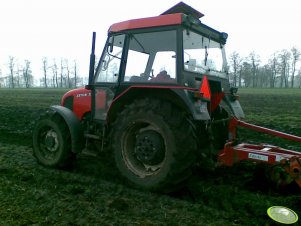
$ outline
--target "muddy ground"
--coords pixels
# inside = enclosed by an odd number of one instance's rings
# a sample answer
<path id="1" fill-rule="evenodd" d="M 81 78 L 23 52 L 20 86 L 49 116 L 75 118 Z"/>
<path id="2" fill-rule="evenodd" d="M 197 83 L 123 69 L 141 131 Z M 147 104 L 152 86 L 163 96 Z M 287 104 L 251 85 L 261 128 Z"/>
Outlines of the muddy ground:
<path id="1" fill-rule="evenodd" d="M 301 192 L 293 186 L 288 190 L 280 191 L 268 186 L 260 168 L 249 163 L 239 164 L 232 168 L 218 168 L 213 171 L 205 170 L 195 170 L 193 177 L 181 191 L 168 195 L 157 194 L 135 190 L 122 184 L 113 165 L 108 156 L 100 156 L 96 158 L 87 156 L 79 156 L 73 168 L 65 171 L 45 168 L 37 164 L 32 155 L 31 140 L 31 131 L 40 110 L 52 104 L 59 104 L 60 98 L 66 90 L 31 90 L 12 90 L 0 89 L 0 225 L 174 225 L 277 225 L 268 218 L 266 212 L 267 208 L 274 205 L 281 205 L 294 209 L 301 217 Z M 242 89 L 240 93 L 240 100 L 247 116 L 247 121 L 297 135 L 301 135 L 301 90 L 267 89 Z M 253 132 L 241 130 L 240 137 L 243 141 L 254 142 L 272 143 L 283 147 L 301 151 L 301 145 Z"/>

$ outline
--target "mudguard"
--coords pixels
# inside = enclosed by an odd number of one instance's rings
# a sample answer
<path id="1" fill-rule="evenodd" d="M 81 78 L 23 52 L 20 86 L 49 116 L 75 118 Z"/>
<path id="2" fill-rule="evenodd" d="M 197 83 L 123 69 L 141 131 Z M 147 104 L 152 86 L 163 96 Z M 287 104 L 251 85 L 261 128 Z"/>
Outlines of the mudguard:
<path id="1" fill-rule="evenodd" d="M 210 120 L 210 116 L 207 107 L 207 102 L 201 101 L 195 102 L 192 91 L 190 94 L 187 87 L 175 86 L 156 86 L 134 85 L 126 88 L 114 99 L 108 111 L 107 118 L 107 122 L 113 122 L 116 118 L 118 112 L 122 111 L 123 107 L 133 101 L 138 97 L 142 98 L 145 97 L 149 97 L 156 98 L 170 102 L 192 114 L 193 118 L 196 120 Z"/>
<path id="2" fill-rule="evenodd" d="M 58 105 L 54 105 L 50 107 L 50 109 L 61 116 L 65 121 L 69 129 L 71 137 L 71 145 L 72 151 L 73 153 L 77 153 L 81 152 L 84 147 L 84 140 L 83 129 L 80 121 L 73 112 L 69 109 L 65 107 Z"/>

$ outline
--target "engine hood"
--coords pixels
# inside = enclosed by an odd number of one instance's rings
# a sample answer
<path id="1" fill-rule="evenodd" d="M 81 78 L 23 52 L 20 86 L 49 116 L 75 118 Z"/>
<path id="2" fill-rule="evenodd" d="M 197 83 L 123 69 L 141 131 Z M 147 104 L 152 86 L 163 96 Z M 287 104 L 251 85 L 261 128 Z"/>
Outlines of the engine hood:
<path id="1" fill-rule="evenodd" d="M 71 90 L 64 94 L 61 100 L 61 105 L 68 108 L 72 111 L 73 111 L 76 116 L 81 120 L 84 115 L 89 112 L 91 112 L 91 91 L 84 88 L 79 88 Z"/>

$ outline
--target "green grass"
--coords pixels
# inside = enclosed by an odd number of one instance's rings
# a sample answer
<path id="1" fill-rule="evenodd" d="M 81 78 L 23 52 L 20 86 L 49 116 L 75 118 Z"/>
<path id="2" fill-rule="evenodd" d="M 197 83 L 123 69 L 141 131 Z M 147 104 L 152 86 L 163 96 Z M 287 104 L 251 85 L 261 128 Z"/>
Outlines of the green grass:
<path id="1" fill-rule="evenodd" d="M 0 128 L 0 140 L 5 140 L 8 142 L 30 145 L 31 143 L 31 133 L 35 120 L 39 117 L 39 112 L 43 110 L 51 105 L 60 105 L 60 100 L 63 95 L 67 90 L 65 89 L 0 89 L 0 115 L 1 119 Z"/>
<path id="2" fill-rule="evenodd" d="M 293 88 L 295 89 L 285 88 L 239 88 L 239 91 L 237 91 L 241 94 L 250 94 L 259 95 L 263 94 L 264 95 L 271 95 L 275 96 L 279 95 L 283 96 L 284 95 L 301 95 L 301 89 Z"/>
<path id="3" fill-rule="evenodd" d="M 0 106 L 8 106 L 8 107 L 13 104 L 11 101 L 13 101 L 14 105 L 20 107 L 33 107 L 31 108 L 48 107 L 49 105 L 56 104 L 60 104 L 60 99 L 63 95 L 63 94 L 69 90 L 65 89 L 59 89 L 49 88 L 45 89 L 39 88 L 32 88 L 30 89 L 0 89 Z"/>
<path id="4" fill-rule="evenodd" d="M 286 133 L 290 133 L 301 137 L 301 89 L 257 89 L 245 88 L 239 90 L 240 101 L 246 116 L 245 120 L 252 123 L 272 129 L 278 130 Z M 287 146 L 295 148 L 301 151 L 301 147 L 293 142 L 286 142 L 285 140 L 276 138 L 269 136 L 256 133 L 252 133 L 249 131 L 243 131 L 242 134 L 245 139 L 263 143 L 270 142 L 273 144 L 287 147 Z"/>

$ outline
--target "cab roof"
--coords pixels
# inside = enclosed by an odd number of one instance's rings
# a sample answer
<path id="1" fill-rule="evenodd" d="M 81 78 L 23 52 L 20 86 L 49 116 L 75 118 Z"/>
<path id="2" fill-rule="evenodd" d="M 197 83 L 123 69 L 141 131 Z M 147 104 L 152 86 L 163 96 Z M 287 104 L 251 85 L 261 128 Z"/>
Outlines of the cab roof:
<path id="1" fill-rule="evenodd" d="M 164 26 L 173 25 L 178 25 L 182 24 L 184 15 L 183 13 L 175 13 L 177 14 L 160 15 L 160 16 L 145 18 L 139 19 L 135 19 L 126 21 L 113 24 L 109 29 L 109 33 L 112 32 L 119 32 L 123 31 L 128 30 L 143 28 L 147 28 Z"/>
<path id="2" fill-rule="evenodd" d="M 185 19 L 185 16 L 188 15 L 192 16 L 197 19 L 198 19 L 204 16 L 202 13 L 194 9 L 188 5 L 182 2 L 179 2 L 179 3 L 169 9 L 160 15 L 155 17 L 150 17 L 146 18 L 136 19 L 125 21 L 113 24 L 109 29 L 109 32 L 120 32 L 122 31 L 143 28 L 147 28 L 164 26 L 175 25 L 179 25 L 183 23 Z"/>
<path id="3" fill-rule="evenodd" d="M 197 29 L 201 33 L 205 35 L 218 42 L 225 44 L 228 36 L 226 33 L 218 31 L 202 23 L 199 19 L 205 15 L 182 2 L 181 2 L 159 15 L 159 16 L 130 20 L 113 24 L 109 29 L 108 33 L 116 33 L 125 31 L 138 29 L 159 27 L 168 26 L 174 26 L 178 25 L 185 24 L 189 21 L 190 25 L 195 25 L 193 29 Z"/>

